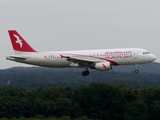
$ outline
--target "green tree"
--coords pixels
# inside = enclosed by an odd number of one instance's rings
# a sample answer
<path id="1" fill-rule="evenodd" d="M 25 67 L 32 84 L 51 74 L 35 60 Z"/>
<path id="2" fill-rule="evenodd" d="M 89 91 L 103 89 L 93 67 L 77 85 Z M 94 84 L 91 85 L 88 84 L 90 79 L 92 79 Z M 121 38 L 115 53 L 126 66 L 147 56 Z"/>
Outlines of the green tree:
<path id="1" fill-rule="evenodd" d="M 119 89 L 123 94 L 125 99 L 125 101 L 126 99 L 129 104 L 132 102 L 137 100 L 138 98 L 137 99 L 138 95 L 138 94 L 137 90 L 130 88 L 126 86 L 120 86 Z"/>
<path id="2" fill-rule="evenodd" d="M 136 101 L 132 102 L 130 106 L 127 110 L 127 111 L 124 116 L 124 120 L 147 120 L 148 118 L 148 113 L 147 115 L 148 111 L 147 113 L 148 108 L 146 104 L 141 100 Z"/>
<path id="3" fill-rule="evenodd" d="M 109 84 L 102 83 L 98 84 L 96 83 L 92 83 L 88 86 L 90 87 L 84 86 L 79 87 L 75 93 L 75 98 L 78 103 L 79 103 L 82 110 L 82 115 L 84 116 L 88 116 L 89 118 L 96 119 L 105 119 L 105 120 L 109 119 L 120 120 L 122 119 L 126 109 L 126 101 L 122 93 L 116 86 Z"/>

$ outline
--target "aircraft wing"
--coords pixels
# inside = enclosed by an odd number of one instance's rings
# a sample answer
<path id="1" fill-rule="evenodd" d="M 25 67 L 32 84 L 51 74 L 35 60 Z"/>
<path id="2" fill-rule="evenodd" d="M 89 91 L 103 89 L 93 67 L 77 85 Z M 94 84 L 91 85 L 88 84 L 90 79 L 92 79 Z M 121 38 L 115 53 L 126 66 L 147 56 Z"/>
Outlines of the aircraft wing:
<path id="1" fill-rule="evenodd" d="M 73 58 L 69 57 L 71 58 L 66 58 L 70 61 L 75 62 L 81 61 L 79 62 L 94 62 L 92 63 L 98 62 L 102 62 L 102 60 L 91 59 L 87 58 L 89 59 L 85 58 Z"/>
<path id="2" fill-rule="evenodd" d="M 103 62 L 105 61 L 103 60 L 101 60 L 96 58 L 86 57 L 80 56 L 72 57 L 64 55 L 61 55 L 61 57 L 66 58 L 68 58 L 66 59 L 70 62 L 77 63 L 80 65 L 78 66 L 85 67 L 89 67 L 93 65 L 94 63 Z"/>

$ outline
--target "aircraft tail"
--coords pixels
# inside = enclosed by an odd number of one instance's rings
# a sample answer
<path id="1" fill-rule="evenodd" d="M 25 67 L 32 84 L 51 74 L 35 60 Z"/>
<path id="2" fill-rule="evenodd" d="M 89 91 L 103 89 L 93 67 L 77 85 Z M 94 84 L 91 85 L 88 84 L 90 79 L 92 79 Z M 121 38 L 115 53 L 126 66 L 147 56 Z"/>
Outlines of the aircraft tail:
<path id="1" fill-rule="evenodd" d="M 18 54 L 32 52 L 37 52 L 24 40 L 16 30 L 8 30 L 8 31 L 12 45 L 13 48 L 15 52 L 15 54 Z"/>

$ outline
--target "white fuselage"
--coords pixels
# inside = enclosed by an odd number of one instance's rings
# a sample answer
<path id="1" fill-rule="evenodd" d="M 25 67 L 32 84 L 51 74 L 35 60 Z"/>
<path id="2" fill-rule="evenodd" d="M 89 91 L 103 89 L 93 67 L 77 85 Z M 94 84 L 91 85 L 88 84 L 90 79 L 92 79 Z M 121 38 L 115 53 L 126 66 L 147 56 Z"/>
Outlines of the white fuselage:
<path id="1" fill-rule="evenodd" d="M 86 50 L 70 51 L 66 51 L 48 52 L 28 52 L 18 55 L 27 59 L 16 59 L 9 56 L 7 59 L 14 61 L 40 66 L 51 67 L 59 68 L 66 67 L 81 67 L 77 62 L 71 61 L 66 57 L 68 57 L 76 59 L 76 57 L 79 61 L 79 59 L 83 61 L 88 60 L 99 62 L 110 62 L 112 66 L 113 65 L 122 65 L 141 64 L 151 62 L 155 60 L 157 58 L 152 54 L 150 54 L 147 50 L 136 48 L 125 48 L 121 49 L 109 49 L 91 50 Z M 84 64 L 83 68 L 85 66 Z M 87 64 L 86 67 L 88 67 Z"/>

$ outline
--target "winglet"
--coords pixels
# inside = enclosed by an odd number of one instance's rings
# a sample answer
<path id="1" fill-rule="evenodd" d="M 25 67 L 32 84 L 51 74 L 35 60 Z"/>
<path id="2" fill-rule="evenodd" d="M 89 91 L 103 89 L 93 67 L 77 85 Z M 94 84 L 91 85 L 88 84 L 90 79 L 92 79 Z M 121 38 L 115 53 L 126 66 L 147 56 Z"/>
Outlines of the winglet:
<path id="1" fill-rule="evenodd" d="M 11 40 L 12 45 L 14 50 L 20 52 L 37 52 L 24 40 L 16 30 L 8 30 L 9 35 Z"/>

